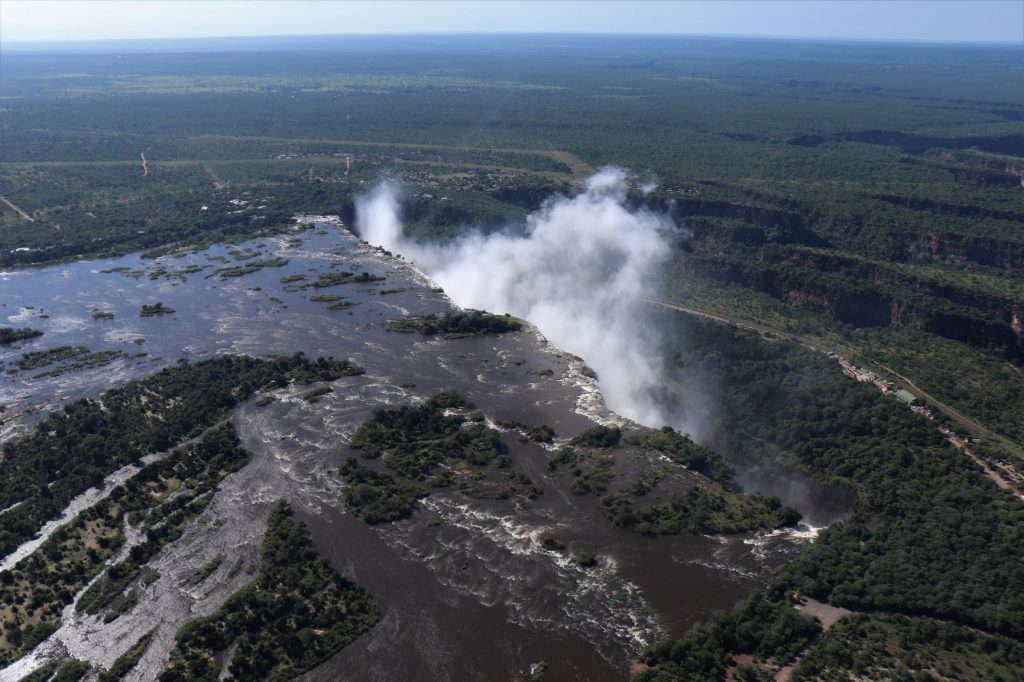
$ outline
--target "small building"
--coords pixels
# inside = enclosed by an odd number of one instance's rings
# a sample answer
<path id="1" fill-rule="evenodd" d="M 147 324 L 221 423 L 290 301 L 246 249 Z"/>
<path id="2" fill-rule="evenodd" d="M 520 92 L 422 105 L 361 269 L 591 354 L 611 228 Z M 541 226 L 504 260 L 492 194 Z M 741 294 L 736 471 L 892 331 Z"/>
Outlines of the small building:
<path id="1" fill-rule="evenodd" d="M 916 397 L 911 393 L 905 389 L 900 389 L 895 392 L 895 396 L 902 401 L 909 405 L 914 403 L 916 401 Z"/>

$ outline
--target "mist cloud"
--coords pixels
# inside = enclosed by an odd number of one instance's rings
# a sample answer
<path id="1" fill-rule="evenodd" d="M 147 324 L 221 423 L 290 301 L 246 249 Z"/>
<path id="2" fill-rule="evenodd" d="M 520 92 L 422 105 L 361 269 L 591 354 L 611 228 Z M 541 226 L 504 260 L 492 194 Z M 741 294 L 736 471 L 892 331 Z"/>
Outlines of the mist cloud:
<path id="1" fill-rule="evenodd" d="M 528 218 L 525 235 L 472 233 L 448 245 L 419 243 L 406 237 L 401 224 L 398 187 L 388 181 L 357 201 L 357 233 L 369 242 L 405 256 L 437 282 L 458 306 L 511 314 L 529 320 L 555 345 L 583 358 L 596 372 L 608 408 L 645 425 L 660 426 L 671 422 L 659 397 L 662 372 L 654 329 L 644 322 L 644 298 L 669 250 L 665 235 L 675 227 L 664 217 L 641 208 L 627 207 L 628 174 L 621 169 L 605 168 L 589 179 L 581 193 L 571 197 L 554 196 Z"/>

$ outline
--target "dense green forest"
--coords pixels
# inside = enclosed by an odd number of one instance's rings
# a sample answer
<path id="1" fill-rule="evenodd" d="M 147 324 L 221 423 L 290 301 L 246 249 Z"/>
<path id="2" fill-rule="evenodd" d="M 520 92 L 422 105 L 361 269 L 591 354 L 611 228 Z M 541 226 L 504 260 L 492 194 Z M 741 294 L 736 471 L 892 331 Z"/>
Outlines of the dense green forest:
<path id="1" fill-rule="evenodd" d="M 682 384 L 703 385 L 715 397 L 704 405 L 722 448 L 733 456 L 765 462 L 781 460 L 853 487 L 859 500 L 853 517 L 830 526 L 791 563 L 778 570 L 769 587 L 752 597 L 764 606 L 750 612 L 749 605 L 718 618 L 679 641 L 654 647 L 646 659 L 656 667 L 640 679 L 720 679 L 734 655 L 749 654 L 781 664 L 797 653 L 791 642 L 811 643 L 813 632 L 800 639 L 778 641 L 778 619 L 793 621 L 792 595 L 803 595 L 857 611 L 937 618 L 957 637 L 984 640 L 984 652 L 1008 639 L 1024 638 L 1024 578 L 1018 552 L 1024 537 L 1024 504 L 996 486 L 972 462 L 943 441 L 933 425 L 870 386 L 847 379 L 825 358 L 793 344 L 782 344 L 712 322 L 678 320 L 671 358 Z M 871 628 L 846 632 L 843 646 L 828 645 L 811 659 L 816 667 L 846 669 L 834 658 L 843 647 L 872 648 L 867 638 L 877 636 Z M 902 644 L 912 656 L 924 656 L 932 642 L 910 636 Z M 1003 663 L 1023 666 L 1019 648 L 1010 648 Z M 906 672 L 905 656 L 891 656 L 884 664 Z M 830 632 L 825 644 L 841 635 Z"/>
<path id="2" fill-rule="evenodd" d="M 1002 636 L 994 636 L 929 618 L 882 615 L 857 614 L 837 622 L 803 661 L 794 676 L 795 680 L 846 679 L 851 675 L 874 679 L 888 678 L 915 680 L 933 680 L 935 675 L 947 680 L 991 680 L 995 682 L 1011 682 L 1024 676 L 1024 646 L 1019 639 Z"/>
<path id="3" fill-rule="evenodd" d="M 270 513 L 261 551 L 262 565 L 259 578 L 233 595 L 212 616 L 187 622 L 180 630 L 166 670 L 160 677 L 161 682 L 192 682 L 219 679 L 220 667 L 218 656 L 230 651 L 229 673 L 234 680 L 285 680 L 294 678 L 344 647 L 375 624 L 380 617 L 371 598 L 363 589 L 340 575 L 318 556 L 304 526 L 283 502 L 279 502 Z"/>

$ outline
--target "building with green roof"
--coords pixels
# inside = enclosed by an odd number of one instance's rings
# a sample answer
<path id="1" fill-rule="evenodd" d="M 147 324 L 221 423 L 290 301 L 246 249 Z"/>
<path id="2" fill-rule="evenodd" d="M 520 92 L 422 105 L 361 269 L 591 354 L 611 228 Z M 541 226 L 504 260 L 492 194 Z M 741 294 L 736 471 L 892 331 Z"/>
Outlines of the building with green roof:
<path id="1" fill-rule="evenodd" d="M 916 397 L 911 393 L 905 389 L 900 389 L 895 392 L 895 396 L 902 401 L 908 404 L 912 404 L 916 401 Z"/>

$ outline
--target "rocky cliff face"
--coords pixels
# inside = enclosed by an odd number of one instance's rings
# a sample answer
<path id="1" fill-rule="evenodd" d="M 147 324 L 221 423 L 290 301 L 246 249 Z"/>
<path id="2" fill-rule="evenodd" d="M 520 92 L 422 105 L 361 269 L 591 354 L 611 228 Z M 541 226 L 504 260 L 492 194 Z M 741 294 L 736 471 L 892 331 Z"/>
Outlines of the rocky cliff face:
<path id="1" fill-rule="evenodd" d="M 736 284 L 764 292 L 780 300 L 813 305 L 838 320 L 855 327 L 912 328 L 996 352 L 1009 359 L 1024 358 L 1024 312 L 1022 303 L 968 292 L 953 292 L 954 296 L 944 297 L 939 290 L 915 290 L 907 286 L 899 286 L 882 278 L 858 280 L 852 277 L 828 276 L 820 271 L 791 262 L 778 263 L 758 262 L 747 265 L 722 259 L 696 257 L 687 260 L 685 267 L 690 273 L 725 283 Z M 954 300 L 959 296 L 964 303 Z"/>
<path id="2" fill-rule="evenodd" d="M 917 242 L 922 248 L 933 255 L 1013 270 L 1024 270 L 1024 243 L 980 237 L 936 228 L 922 228 L 916 231 Z"/>

